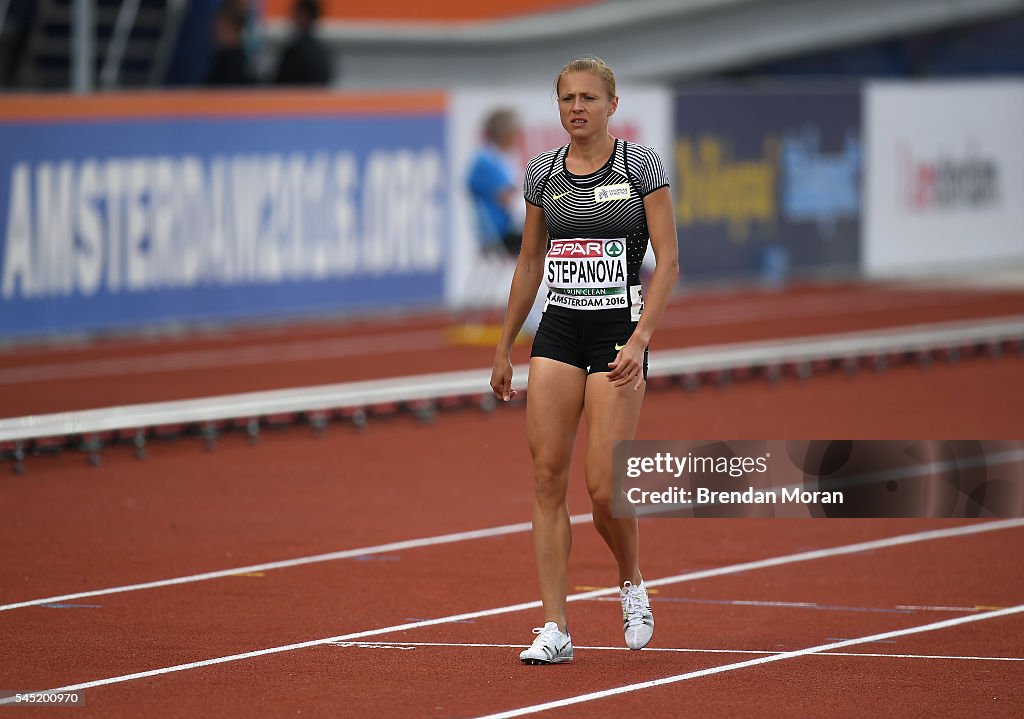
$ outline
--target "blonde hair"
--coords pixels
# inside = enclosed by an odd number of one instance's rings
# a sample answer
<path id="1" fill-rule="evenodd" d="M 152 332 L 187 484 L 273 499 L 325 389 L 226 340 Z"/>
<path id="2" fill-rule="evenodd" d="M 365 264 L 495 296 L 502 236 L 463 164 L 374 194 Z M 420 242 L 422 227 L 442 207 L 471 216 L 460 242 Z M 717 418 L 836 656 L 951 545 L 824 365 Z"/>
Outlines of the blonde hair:
<path id="1" fill-rule="evenodd" d="M 590 72 L 597 76 L 604 84 L 610 98 L 614 98 L 616 94 L 616 83 L 614 73 L 608 64 L 600 58 L 595 56 L 584 56 L 571 59 L 561 70 L 556 77 L 554 85 L 555 95 L 559 95 L 559 84 L 564 74 L 580 72 Z"/>

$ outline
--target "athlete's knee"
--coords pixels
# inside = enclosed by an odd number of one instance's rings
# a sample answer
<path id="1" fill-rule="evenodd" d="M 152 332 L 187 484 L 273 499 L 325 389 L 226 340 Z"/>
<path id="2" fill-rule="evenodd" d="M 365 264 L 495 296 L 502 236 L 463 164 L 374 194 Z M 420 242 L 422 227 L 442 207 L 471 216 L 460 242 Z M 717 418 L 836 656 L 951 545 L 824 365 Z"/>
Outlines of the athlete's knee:
<path id="1" fill-rule="evenodd" d="M 595 516 L 599 514 L 610 517 L 612 509 L 612 488 L 609 486 L 589 486 L 588 489 L 593 509 Z"/>
<path id="2" fill-rule="evenodd" d="M 534 487 L 536 500 L 545 505 L 560 505 L 566 501 L 568 482 L 568 469 L 538 462 L 534 467 Z"/>

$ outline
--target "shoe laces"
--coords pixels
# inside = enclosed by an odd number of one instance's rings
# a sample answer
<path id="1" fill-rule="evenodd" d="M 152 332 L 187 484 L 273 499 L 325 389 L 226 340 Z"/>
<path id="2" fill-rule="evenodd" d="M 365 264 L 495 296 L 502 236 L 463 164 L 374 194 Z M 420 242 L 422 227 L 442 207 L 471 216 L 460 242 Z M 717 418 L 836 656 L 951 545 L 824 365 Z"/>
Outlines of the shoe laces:
<path id="1" fill-rule="evenodd" d="M 623 586 L 623 591 L 621 594 L 621 598 L 624 616 L 624 620 L 632 627 L 639 626 L 644 624 L 644 613 L 649 610 L 649 605 L 645 600 L 644 593 L 642 587 L 633 585 L 627 581 Z"/>
<path id="2" fill-rule="evenodd" d="M 533 628 L 532 632 L 538 635 L 533 643 L 535 647 L 546 643 L 555 644 L 555 641 L 562 633 L 554 623 L 539 627 Z"/>

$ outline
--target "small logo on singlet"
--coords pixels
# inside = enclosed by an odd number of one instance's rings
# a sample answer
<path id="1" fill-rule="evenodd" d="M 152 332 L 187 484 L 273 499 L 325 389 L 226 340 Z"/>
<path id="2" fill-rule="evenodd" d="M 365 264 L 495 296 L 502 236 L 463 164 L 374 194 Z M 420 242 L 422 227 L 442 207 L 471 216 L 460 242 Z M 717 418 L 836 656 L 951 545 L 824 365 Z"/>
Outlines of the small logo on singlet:
<path id="1" fill-rule="evenodd" d="M 629 183 L 620 183 L 622 184 L 607 185 L 594 188 L 594 199 L 596 203 L 629 199 L 631 195 L 630 187 Z"/>
<path id="2" fill-rule="evenodd" d="M 625 348 L 625 345 L 619 345 L 617 342 L 615 345 L 615 349 L 616 351 L 620 351 Z"/>
<path id="3" fill-rule="evenodd" d="M 552 196 L 552 200 L 556 201 L 561 198 L 569 194 L 571 194 L 572 190 L 558 194 L 553 194 Z"/>

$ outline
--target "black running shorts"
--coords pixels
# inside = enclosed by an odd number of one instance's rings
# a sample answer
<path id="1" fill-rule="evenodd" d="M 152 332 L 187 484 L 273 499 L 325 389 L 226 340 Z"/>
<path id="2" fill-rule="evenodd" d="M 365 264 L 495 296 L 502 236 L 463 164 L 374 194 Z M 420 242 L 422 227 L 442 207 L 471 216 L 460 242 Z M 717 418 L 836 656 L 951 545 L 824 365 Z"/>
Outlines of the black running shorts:
<path id="1" fill-rule="evenodd" d="M 582 368 L 589 374 L 611 371 L 608 365 L 615 360 L 620 348 L 629 340 L 638 323 L 623 319 L 624 313 L 616 311 L 587 311 L 573 310 L 556 306 L 548 306 L 544 312 L 533 342 L 531 357 L 544 357 Z M 648 371 L 648 351 L 645 347 L 643 367 L 644 379 Z"/>

